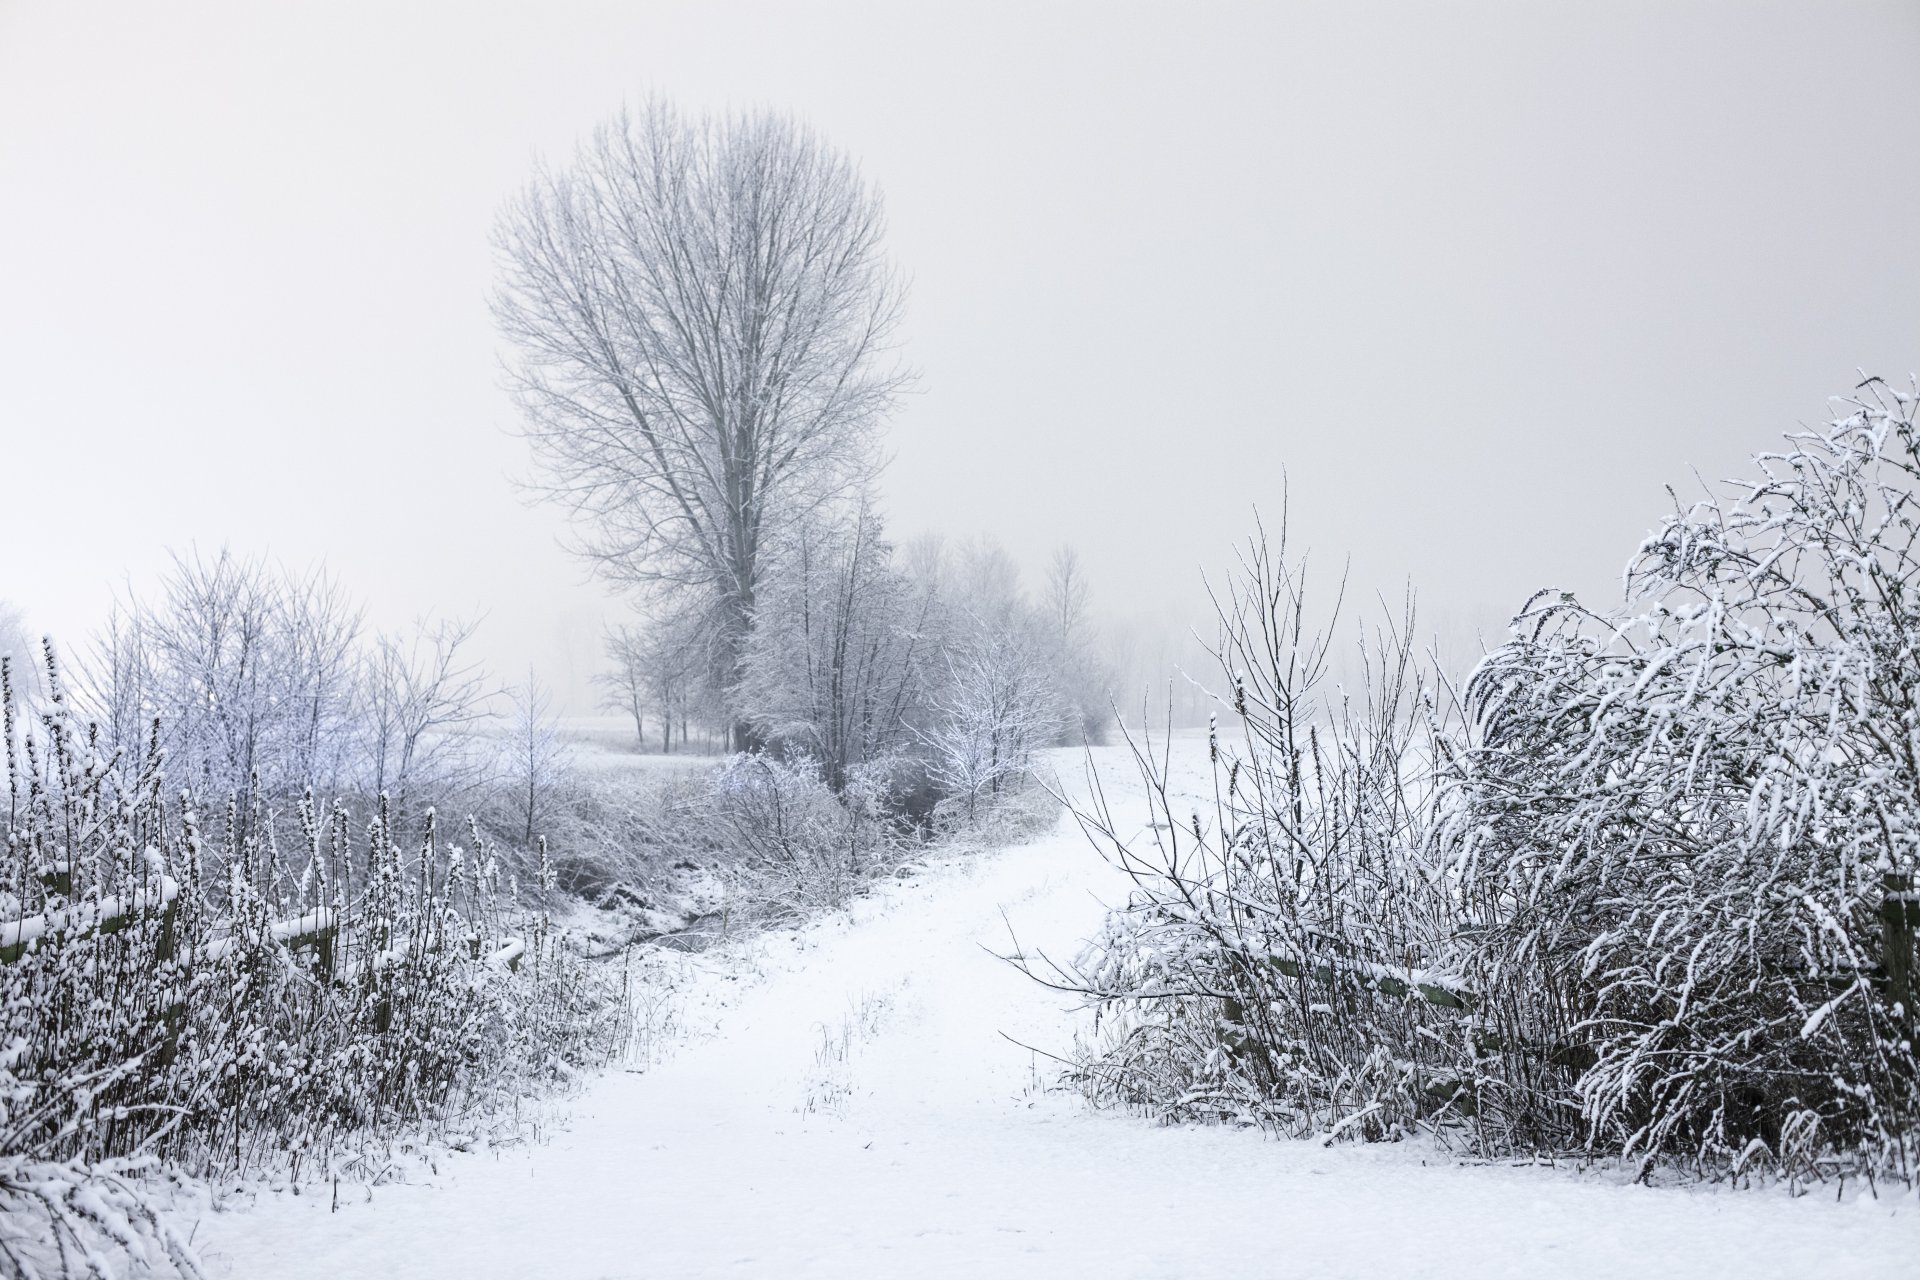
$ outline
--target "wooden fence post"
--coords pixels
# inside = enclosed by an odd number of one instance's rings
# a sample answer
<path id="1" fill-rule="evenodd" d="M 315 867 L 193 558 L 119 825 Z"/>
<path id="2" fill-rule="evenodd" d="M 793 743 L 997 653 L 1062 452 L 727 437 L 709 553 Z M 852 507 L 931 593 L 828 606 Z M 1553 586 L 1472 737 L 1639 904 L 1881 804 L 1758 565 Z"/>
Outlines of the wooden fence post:
<path id="1" fill-rule="evenodd" d="M 1920 901 L 1916 901 L 1911 874 L 1887 873 L 1883 878 L 1883 897 L 1881 915 L 1883 938 L 1883 964 L 1887 977 L 1888 1000 L 1901 1008 L 1901 1029 L 1908 1038 L 1912 1037 L 1916 1023 L 1914 1004 L 1915 925 L 1920 922 Z"/>

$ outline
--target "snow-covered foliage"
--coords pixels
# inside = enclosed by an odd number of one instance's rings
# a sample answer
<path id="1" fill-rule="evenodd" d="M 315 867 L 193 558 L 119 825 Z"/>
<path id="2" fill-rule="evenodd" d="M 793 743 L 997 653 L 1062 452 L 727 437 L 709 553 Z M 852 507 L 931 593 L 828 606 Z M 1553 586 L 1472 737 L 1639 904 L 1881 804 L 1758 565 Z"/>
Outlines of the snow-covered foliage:
<path id="1" fill-rule="evenodd" d="M 817 762 L 804 756 L 785 761 L 761 752 L 733 756 L 715 777 L 711 799 L 712 834 L 724 855 L 721 861 L 741 916 L 792 923 L 844 905 L 863 881 L 899 865 L 912 844 L 888 818 L 888 773 L 884 763 L 857 765 L 838 791 L 828 785 Z"/>
<path id="2" fill-rule="evenodd" d="M 49 1159 L 44 1155 L 62 1133 L 94 1124 L 93 1095 L 137 1068 L 136 1062 L 43 1080 L 22 1079 L 14 1070 L 29 1048 L 25 1039 L 15 1036 L 0 1052 L 0 1275 L 13 1280 L 35 1280 L 42 1276 L 113 1277 L 125 1261 L 132 1275 L 175 1274 L 196 1280 L 204 1274 L 194 1253 L 167 1217 L 166 1191 L 151 1155 L 135 1155 L 93 1161 Z"/>
<path id="3" fill-rule="evenodd" d="M 104 747 L 124 765 L 139 761 L 157 719 L 171 783 L 207 797 L 239 796 L 244 827 L 254 800 L 287 810 L 309 787 L 325 795 L 389 796 L 392 809 L 410 829 L 416 829 L 428 795 L 441 803 L 470 800 L 488 764 L 469 733 L 486 715 L 491 686 L 464 657 L 472 624 L 433 622 L 406 636 L 365 634 L 359 607 L 334 580 L 318 573 L 304 575 L 223 552 L 209 559 L 196 554 L 177 556 L 155 599 L 126 600 L 95 644 L 76 691 L 89 716 L 100 724 Z"/>
<path id="4" fill-rule="evenodd" d="M 1876 1168 L 1913 1176 L 1920 1115 L 1913 1049 L 1912 897 L 1920 790 L 1920 453 L 1911 398 L 1872 382 L 1841 420 L 1755 459 L 1759 475 L 1667 519 L 1628 569 L 1630 620 L 1598 619 L 1567 600 L 1535 600 L 1468 686 L 1471 728 L 1443 844 L 1479 929 L 1469 955 L 1476 982 L 1555 993 L 1548 1025 L 1582 1050 L 1574 1089 L 1590 1141 L 1636 1154 L 1680 1153 L 1710 1169 L 1735 1172 L 1756 1158 L 1795 1165 L 1852 1154 Z"/>
<path id="5" fill-rule="evenodd" d="M 38 669 L 38 645 L 33 641 L 24 615 L 20 609 L 4 599 L 0 599 L 0 657 L 12 657 L 16 681 L 16 696 L 24 705 L 34 700 L 39 694 Z"/>
<path id="6" fill-rule="evenodd" d="M 1339 1133 L 1384 1138 L 1426 1123 L 1488 1123 L 1487 1106 L 1472 1103 L 1482 1036 L 1446 963 L 1449 924 L 1444 880 L 1428 860 L 1432 741 L 1444 728 L 1436 697 L 1404 640 L 1412 618 L 1367 643 L 1354 689 L 1331 684 L 1332 643 L 1311 627 L 1304 566 L 1288 562 L 1283 538 L 1275 549 L 1256 539 L 1243 560 L 1241 580 L 1223 602 L 1221 660 L 1231 679 L 1235 732 L 1209 732 L 1210 776 L 1196 787 L 1169 775 L 1167 754 L 1137 740 L 1133 749 L 1152 809 L 1149 831 L 1135 835 L 1136 814 L 1109 809 L 1098 786 L 1076 816 L 1130 876 L 1134 890 L 1072 970 L 1051 976 L 1084 993 L 1098 1007 L 1097 1044 L 1079 1074 L 1097 1100 L 1143 1106 L 1167 1118 L 1256 1122 L 1296 1136 Z"/>
<path id="7" fill-rule="evenodd" d="M 950 823 L 977 821 L 983 808 L 1029 775 L 1035 752 L 1055 742 L 1062 722 L 1061 702 L 1050 673 L 1028 638 L 1015 631 L 998 631 L 979 636 L 947 658 L 947 677 L 920 736 L 929 754 L 928 773 L 946 794 L 936 812 Z"/>
<path id="8" fill-rule="evenodd" d="M 169 792 L 158 724 L 137 761 L 113 759 L 97 725 L 82 720 L 61 687 L 49 653 L 44 705 L 26 718 L 5 698 L 6 842 L 0 869 L 0 1006 L 9 1035 L 0 1179 L 21 1213 L 38 1213 L 76 1241 L 102 1237 L 132 1249 L 146 1232 L 171 1250 L 127 1182 L 145 1160 L 201 1177 L 277 1172 L 300 1178 L 375 1176 L 374 1153 L 396 1136 L 470 1137 L 526 1093 L 562 1083 L 621 1047 L 626 1007 L 622 973 L 579 959 L 550 926 L 546 908 L 555 891 L 545 864 L 524 902 L 477 828 L 464 847 L 443 841 L 430 810 L 417 848 L 401 849 L 384 804 L 363 821 L 304 796 L 287 822 L 255 797 L 205 812 L 191 794 Z M 15 1272 L 61 1274 L 59 1261 L 38 1258 Z"/>
<path id="9" fill-rule="evenodd" d="M 745 715 L 764 739 L 817 761 L 830 786 L 843 787 L 862 766 L 906 753 L 928 695 L 926 672 L 940 645 L 940 603 L 937 593 L 899 570 L 876 516 L 862 509 L 843 526 L 805 530 L 771 582 L 757 613 L 738 699 Z"/>
<path id="10" fill-rule="evenodd" d="M 1159 813 L 1150 855 L 1098 804 L 1084 817 L 1133 874 L 1136 893 L 1068 981 L 1103 1006 L 1104 1038 L 1083 1069 L 1094 1092 L 1170 1115 L 1250 1119 L 1292 1132 L 1388 1136 L 1422 1126 L 1490 1152 L 1565 1150 L 1683 1161 L 1707 1176 L 1769 1170 L 1794 1178 L 1854 1167 L 1911 1180 L 1920 1136 L 1920 1090 L 1913 1043 L 1916 821 L 1920 800 L 1920 448 L 1912 397 L 1871 381 L 1839 420 L 1756 459 L 1759 476 L 1668 518 L 1628 568 L 1629 614 L 1597 616 L 1559 592 L 1537 595 L 1467 683 L 1458 717 L 1445 687 L 1409 657 L 1405 625 L 1376 640 L 1351 690 L 1326 690 L 1327 646 L 1308 623 L 1299 573 L 1257 545 L 1226 613 L 1224 661 L 1244 739 L 1215 747 L 1212 792 L 1188 808 L 1141 753 Z"/>

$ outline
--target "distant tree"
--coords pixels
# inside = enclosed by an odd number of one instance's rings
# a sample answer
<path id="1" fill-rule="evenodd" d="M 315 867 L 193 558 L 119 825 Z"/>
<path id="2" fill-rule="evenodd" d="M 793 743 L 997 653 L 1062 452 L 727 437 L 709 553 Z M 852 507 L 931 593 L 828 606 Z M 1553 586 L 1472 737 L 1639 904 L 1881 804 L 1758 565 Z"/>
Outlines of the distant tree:
<path id="1" fill-rule="evenodd" d="M 1046 605 L 1049 625 L 1056 643 L 1064 650 L 1071 651 L 1083 646 L 1088 622 L 1090 591 L 1076 551 L 1070 546 L 1064 545 L 1056 549 L 1050 564 Z"/>
<path id="2" fill-rule="evenodd" d="M 570 751 L 560 738 L 553 719 L 550 693 L 531 669 L 525 684 L 511 691 L 512 717 L 508 739 L 507 761 L 514 830 L 525 849 L 531 850 L 544 821 L 549 818 L 556 788 L 561 785 L 570 762 Z"/>
<path id="3" fill-rule="evenodd" d="M 682 600 L 677 608 L 659 608 L 643 627 L 634 632 L 635 660 L 650 705 L 661 720 L 663 754 L 673 753 L 676 731 L 683 751 L 690 745 L 693 726 L 698 723 L 703 729 L 725 722 L 727 712 L 711 678 L 719 665 L 712 654 L 717 629 L 711 618 L 712 603 L 696 598 Z"/>
<path id="4" fill-rule="evenodd" d="M 601 705 L 603 709 L 631 716 L 634 723 L 637 746 L 645 750 L 645 726 L 649 695 L 649 674 L 646 668 L 646 649 L 644 636 L 628 624 L 608 628 L 604 641 L 606 655 L 611 665 L 610 669 L 594 677 L 594 682 L 602 688 Z"/>
<path id="5" fill-rule="evenodd" d="M 1006 784 L 1028 772 L 1035 752 L 1049 745 L 1058 733 L 1060 713 L 1048 668 L 1028 636 L 1017 632 L 992 633 L 949 658 L 949 680 L 935 702 L 935 718 L 920 735 L 930 753 L 930 771 L 972 822 L 982 797 L 997 796 Z"/>
<path id="6" fill-rule="evenodd" d="M 925 693 L 920 668 L 927 656 L 933 597 L 896 570 L 878 519 L 865 511 L 849 527 L 803 536 L 799 553 L 772 584 L 751 642 L 741 704 L 766 739 L 815 758 L 830 789 L 842 791 L 855 767 L 899 753 L 913 741 L 907 724 Z"/>
<path id="7" fill-rule="evenodd" d="M 495 237 L 502 276 L 493 306 L 498 323 L 519 354 L 510 374 L 538 467 L 537 488 L 573 515 L 577 552 L 621 586 L 694 588 L 716 604 L 702 616 L 714 629 L 712 688 L 729 694 L 740 677 L 758 598 L 777 546 L 802 523 L 856 490 L 875 466 L 874 433 L 905 377 L 884 361 L 902 293 L 881 252 L 881 202 L 847 159 L 790 117 L 769 112 L 693 118 L 655 100 L 598 128 L 566 169 L 543 169 L 503 214 Z M 747 746 L 751 730 L 735 715 L 734 746 Z"/>
<path id="8" fill-rule="evenodd" d="M 1103 742 L 1111 713 L 1108 672 L 1099 652 L 1091 616 L 1089 585 L 1076 552 L 1069 546 L 1058 547 L 1051 561 L 1044 607 L 1047 638 L 1054 657 L 1060 693 L 1067 705 L 1062 725 L 1062 742 L 1068 745 Z"/>
<path id="9" fill-rule="evenodd" d="M 945 595 L 949 603 L 980 627 L 1001 632 L 1031 620 L 1031 610 L 1021 584 L 1019 566 L 1003 546 L 990 537 L 978 537 L 961 542 L 952 552 L 950 564 L 942 564 L 940 571 L 947 584 Z"/>
<path id="10" fill-rule="evenodd" d="M 443 801 L 465 794 L 484 780 L 487 764 L 473 742 L 474 731 L 492 715 L 487 706 L 497 689 L 477 666 L 468 661 L 464 650 L 477 628 L 476 622 L 455 620 L 421 624 L 411 636 L 380 635 L 363 662 L 363 708 L 359 717 L 361 786 L 369 794 L 390 796 L 394 812 L 403 820 L 411 817 L 411 800 L 425 790 Z"/>
<path id="11" fill-rule="evenodd" d="M 5 600 L 0 600 L 0 658 L 9 659 L 9 677 L 15 696 L 24 702 L 34 697 L 42 686 L 43 656 L 40 643 L 30 634 L 24 614 L 18 607 Z"/>
<path id="12" fill-rule="evenodd" d="M 328 789 L 338 784 L 351 747 L 358 686 L 357 655 L 362 623 L 358 606 L 324 572 L 299 576 L 260 560 L 242 559 L 224 551 L 209 559 L 195 553 L 175 557 L 155 599 L 123 602 L 81 666 L 87 703 L 125 762 L 137 760 L 158 718 L 171 780 L 210 800 L 238 797 L 243 828 L 255 797 L 270 803 L 296 795 L 307 786 Z"/>

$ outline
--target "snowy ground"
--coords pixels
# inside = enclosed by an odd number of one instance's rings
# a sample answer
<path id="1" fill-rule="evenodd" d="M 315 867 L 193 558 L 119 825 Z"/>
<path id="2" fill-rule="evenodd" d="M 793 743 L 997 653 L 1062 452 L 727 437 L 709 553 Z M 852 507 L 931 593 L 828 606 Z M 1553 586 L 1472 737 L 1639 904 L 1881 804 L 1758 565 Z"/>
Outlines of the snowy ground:
<path id="1" fill-rule="evenodd" d="M 642 1073 L 610 1073 L 573 1105 L 570 1126 L 543 1146 L 442 1160 L 435 1181 L 346 1196 L 336 1213 L 323 1196 L 266 1196 L 252 1210 L 209 1215 L 197 1235 L 213 1275 L 252 1278 L 819 1276 L 1274 1277 L 1893 1277 L 1920 1266 L 1920 1202 L 1886 1199 L 1641 1188 L 1552 1168 L 1464 1167 L 1412 1146 L 1327 1148 L 1220 1129 L 1162 1129 L 1043 1091 L 1047 1064 L 1007 1040 L 1062 1049 L 1077 1022 L 1062 1000 L 999 962 L 1010 920 L 1024 946 L 1066 953 L 1094 926 L 1115 879 L 1066 822 L 1045 841 L 931 869 L 863 900 L 852 916 L 730 956 L 673 962 L 698 966 L 678 1013 L 686 1044 Z"/>
<path id="2" fill-rule="evenodd" d="M 593 772 L 640 770 L 681 770 L 714 768 L 723 758 L 709 740 L 701 739 L 691 746 L 676 738 L 674 753 L 661 754 L 659 724 L 650 725 L 644 746 L 636 741 L 633 722 L 629 716 L 568 716 L 557 721 L 558 737 L 573 766 Z"/>

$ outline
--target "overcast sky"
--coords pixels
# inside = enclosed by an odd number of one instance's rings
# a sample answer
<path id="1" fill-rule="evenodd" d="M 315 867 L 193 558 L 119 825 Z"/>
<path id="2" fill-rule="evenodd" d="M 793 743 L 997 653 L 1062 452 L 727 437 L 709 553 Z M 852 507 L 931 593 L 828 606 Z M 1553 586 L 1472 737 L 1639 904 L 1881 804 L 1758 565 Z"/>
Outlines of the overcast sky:
<path id="1" fill-rule="evenodd" d="M 904 342 L 923 386 L 894 423 L 884 494 L 895 532 L 993 533 L 1035 570 L 1061 541 L 1081 548 L 1101 604 L 1116 614 L 1192 607 L 1199 569 L 1218 566 L 1291 475 L 1295 536 L 1373 590 L 1413 579 L 1434 616 L 1451 627 L 1497 620 L 1549 582 L 1603 595 L 1664 504 L 1663 484 L 1728 474 L 1784 430 L 1819 420 L 1860 369 L 1906 378 L 1920 360 L 1920 4 L 947 5 L 562 3 L 0 2 L 0 594 L 70 642 L 100 617 L 118 583 L 150 583 L 170 547 L 235 548 L 330 565 L 382 623 L 485 609 L 484 655 L 505 674 L 532 664 L 581 700 L 609 602 L 556 547 L 557 515 L 521 502 L 509 480 L 525 466 L 487 309 L 492 219 L 539 155 L 557 157 L 623 101 L 658 91 L 694 108 L 765 105 L 798 112 L 851 154 L 887 195 L 893 253 L 913 284 Z"/>

